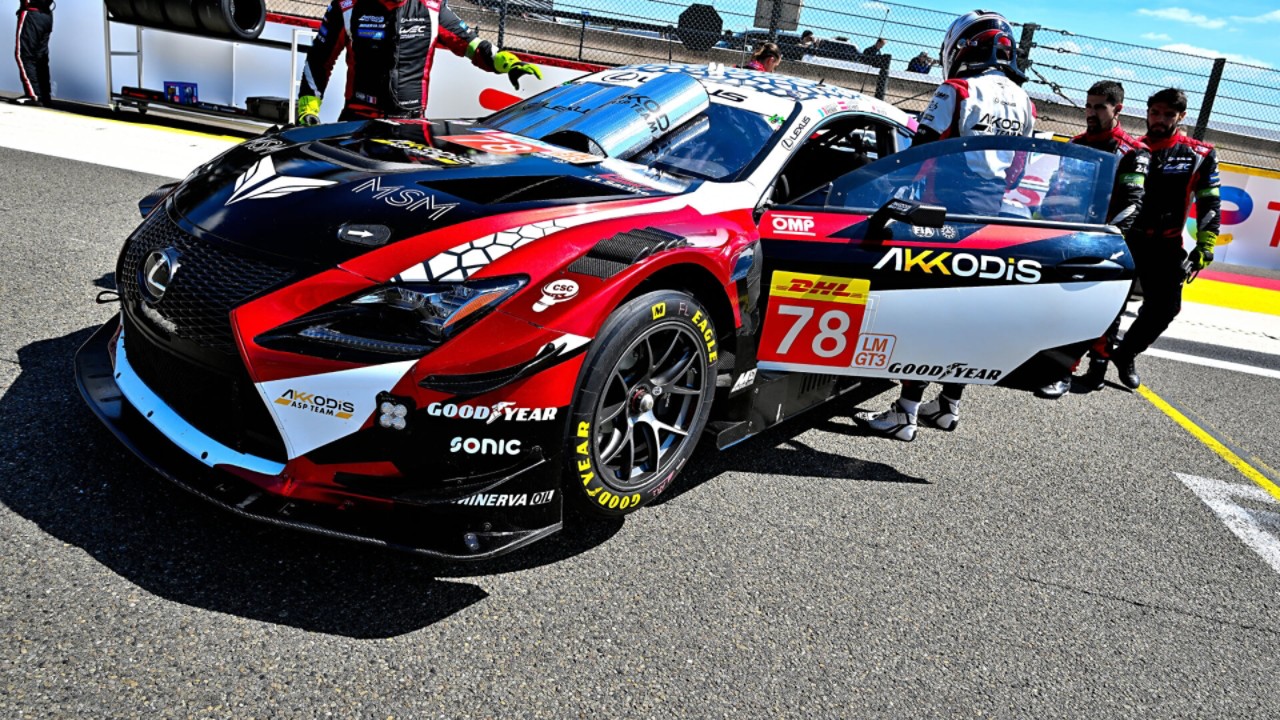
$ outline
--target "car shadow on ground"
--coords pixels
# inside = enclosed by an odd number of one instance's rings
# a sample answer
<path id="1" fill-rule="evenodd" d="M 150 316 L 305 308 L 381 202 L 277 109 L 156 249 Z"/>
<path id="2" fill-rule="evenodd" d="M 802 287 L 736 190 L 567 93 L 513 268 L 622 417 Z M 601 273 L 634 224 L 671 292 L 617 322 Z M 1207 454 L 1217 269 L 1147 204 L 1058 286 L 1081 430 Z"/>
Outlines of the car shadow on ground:
<path id="1" fill-rule="evenodd" d="M 33 342 L 18 350 L 19 373 L 0 399 L 0 416 L 5 417 L 7 432 L 0 439 L 0 502 L 53 537 L 84 550 L 101 564 L 151 593 L 176 602 L 251 619 L 353 638 L 386 638 L 417 631 L 487 598 L 487 593 L 475 584 L 439 579 L 449 566 L 417 556 L 248 521 L 211 505 L 164 480 L 124 448 L 82 402 L 73 375 L 73 355 L 96 328 L 88 328 L 65 336 Z M 607 541 L 622 524 L 618 521 L 573 529 L 506 558 L 471 566 L 473 576 L 558 562 Z"/>
<path id="2" fill-rule="evenodd" d="M 784 422 L 724 451 L 717 450 L 711 438 L 705 438 L 667 492 L 652 504 L 668 502 L 727 472 L 748 472 L 766 475 L 802 476 L 848 482 L 888 482 L 914 484 L 929 484 L 928 480 L 903 474 L 890 465 L 822 450 L 800 439 L 807 431 L 816 430 L 848 436 L 867 437 L 869 442 L 897 442 L 879 436 L 849 419 L 858 412 L 867 409 L 868 401 L 897 386 L 874 381 L 865 390 L 858 388 L 825 404 Z"/>

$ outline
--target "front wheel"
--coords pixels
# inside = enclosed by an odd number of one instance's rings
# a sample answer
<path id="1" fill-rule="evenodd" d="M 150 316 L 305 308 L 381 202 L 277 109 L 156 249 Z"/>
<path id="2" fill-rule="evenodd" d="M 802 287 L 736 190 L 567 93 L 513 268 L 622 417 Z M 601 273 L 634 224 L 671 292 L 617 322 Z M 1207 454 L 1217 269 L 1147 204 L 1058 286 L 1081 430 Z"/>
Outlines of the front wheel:
<path id="1" fill-rule="evenodd" d="M 692 296 L 682 291 L 664 290 L 645 294 L 622 305 L 609 317 L 588 353 L 572 409 L 571 434 L 566 452 L 565 482 L 569 496 L 599 514 L 618 516 L 634 511 L 662 494 L 691 455 L 709 416 L 715 388 L 715 368 L 718 351 L 714 326 L 707 309 Z"/>

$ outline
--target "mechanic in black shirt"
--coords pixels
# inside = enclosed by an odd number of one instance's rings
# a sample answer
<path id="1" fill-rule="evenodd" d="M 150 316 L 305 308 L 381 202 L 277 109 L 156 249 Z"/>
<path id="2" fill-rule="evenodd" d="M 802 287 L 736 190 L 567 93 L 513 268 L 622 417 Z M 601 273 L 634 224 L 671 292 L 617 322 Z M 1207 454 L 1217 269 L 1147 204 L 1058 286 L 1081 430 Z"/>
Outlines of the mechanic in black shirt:
<path id="1" fill-rule="evenodd" d="M 448 7 L 447 0 L 332 0 L 307 56 L 299 93 L 297 119 L 300 125 L 318 124 L 321 102 L 338 54 L 347 49 L 347 76 L 346 103 L 340 119 L 381 118 L 423 118 L 427 102 L 431 67 L 437 42 L 484 71 L 506 74 L 516 88 L 524 74 L 542 78 L 539 66 L 521 60 L 512 52 L 495 50 L 489 41 L 483 40 Z"/>
<path id="2" fill-rule="evenodd" d="M 1220 182 L 1216 154 L 1212 145 L 1192 139 L 1177 130 L 1186 115 L 1187 99 L 1182 89 L 1170 88 L 1155 93 L 1148 99 L 1147 134 L 1139 140 L 1151 149 L 1151 161 L 1142 208 L 1128 237 L 1144 297 L 1138 316 L 1111 355 L 1122 383 L 1133 390 L 1142 384 L 1133 360 L 1160 336 L 1180 311 L 1182 285 L 1191 273 L 1204 269 L 1212 262 L 1220 225 Z M 1182 248 L 1182 232 L 1192 201 L 1196 212 L 1196 244 L 1189 254 Z"/>
<path id="3" fill-rule="evenodd" d="M 31 104 L 48 105 L 51 98 L 51 88 L 49 62 L 49 42 L 53 27 L 53 11 L 55 4 L 52 0 L 19 0 L 15 39 L 15 52 L 24 95 L 17 99 L 18 104 Z"/>
<path id="4" fill-rule="evenodd" d="M 1095 83 L 1087 92 L 1085 111 L 1086 132 L 1072 138 L 1071 142 L 1114 154 L 1120 158 L 1107 216 L 1109 224 L 1116 226 L 1127 239 L 1141 209 L 1151 154 L 1144 144 L 1127 134 L 1121 126 L 1119 119 L 1125 97 L 1123 85 L 1117 81 L 1106 80 Z M 1082 379 L 1082 384 L 1092 390 L 1102 385 L 1111 346 L 1118 332 L 1120 319 L 1118 314 L 1112 325 L 1091 349 L 1089 369 Z M 1037 391 L 1037 395 L 1051 399 L 1060 397 L 1071 389 L 1072 377 L 1069 371 L 1064 378 Z"/>

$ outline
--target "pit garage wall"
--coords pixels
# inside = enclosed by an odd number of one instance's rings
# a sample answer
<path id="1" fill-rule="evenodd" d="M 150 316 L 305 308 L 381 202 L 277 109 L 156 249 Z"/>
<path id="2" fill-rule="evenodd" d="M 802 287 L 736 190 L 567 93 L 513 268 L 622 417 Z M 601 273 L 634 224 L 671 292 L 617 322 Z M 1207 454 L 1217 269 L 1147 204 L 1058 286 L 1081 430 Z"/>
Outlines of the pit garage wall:
<path id="1" fill-rule="evenodd" d="M 165 81 L 198 82 L 200 100 L 243 107 L 247 96 L 288 96 L 291 88 L 289 51 L 143 28 L 143 87 L 161 89 Z M 1218 261 L 1280 270 L 1280 173 L 1225 165 L 1221 171 L 1223 212 Z M 542 65 L 546 79 L 524 78 L 522 91 L 513 89 L 505 77 L 483 72 L 444 49 L 436 54 L 427 114 L 434 118 L 479 117 L 523 97 L 530 97 L 602 66 L 530 57 Z M 107 105 L 105 21 L 102 0 L 59 0 L 51 43 L 51 67 L 55 98 L 99 105 Z M 345 85 L 345 59 L 340 57 L 331 78 L 329 98 L 320 114 L 325 122 L 335 121 L 341 109 L 341 90 Z M 112 59 L 113 91 L 138 83 L 136 58 L 118 55 Z M 110 22 L 114 52 L 136 51 L 137 32 L 133 26 Z M 0 91 L 15 94 L 22 90 L 15 62 L 10 59 L 0 70 Z M 269 21 L 262 37 L 288 42 L 294 26 Z M 0 12 L 0 37 L 15 38 L 16 16 L 13 12 Z M 302 29 L 300 44 L 309 45 L 311 29 Z M 1190 247 L 1195 222 L 1189 221 L 1185 243 Z"/>

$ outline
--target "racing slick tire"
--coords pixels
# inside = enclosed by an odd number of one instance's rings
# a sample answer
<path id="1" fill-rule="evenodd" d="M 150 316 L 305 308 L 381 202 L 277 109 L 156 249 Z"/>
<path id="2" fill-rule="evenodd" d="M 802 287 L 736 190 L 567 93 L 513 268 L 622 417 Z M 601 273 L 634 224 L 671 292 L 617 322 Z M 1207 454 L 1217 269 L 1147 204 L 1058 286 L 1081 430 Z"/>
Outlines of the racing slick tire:
<path id="1" fill-rule="evenodd" d="M 646 293 L 623 304 L 610 315 L 587 354 L 571 410 L 569 439 L 564 453 L 566 500 L 591 514 L 615 517 L 628 514 L 650 502 L 664 492 L 693 451 L 709 417 L 715 390 L 717 347 L 715 329 L 707 309 L 690 294 L 670 289 Z"/>

